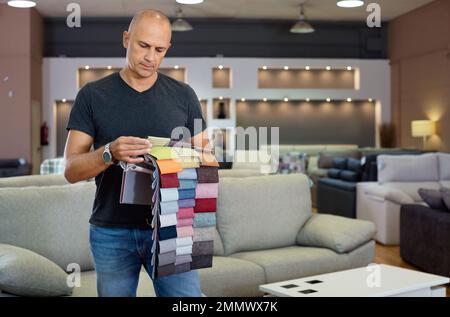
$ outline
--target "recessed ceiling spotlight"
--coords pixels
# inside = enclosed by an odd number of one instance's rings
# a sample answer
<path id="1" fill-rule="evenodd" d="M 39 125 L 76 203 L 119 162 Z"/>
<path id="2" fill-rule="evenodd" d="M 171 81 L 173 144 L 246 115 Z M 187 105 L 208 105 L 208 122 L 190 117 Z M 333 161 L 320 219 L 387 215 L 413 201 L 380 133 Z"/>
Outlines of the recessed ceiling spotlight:
<path id="1" fill-rule="evenodd" d="M 350 8 L 359 7 L 363 5 L 364 5 L 364 1 L 360 0 L 341 0 L 337 1 L 337 6 L 345 8 Z"/>
<path id="2" fill-rule="evenodd" d="M 327 102 L 331 102 L 331 98 L 327 98 L 326 100 Z"/>
<path id="3" fill-rule="evenodd" d="M 331 70 L 331 66 L 327 66 L 326 69 L 328 71 L 330 71 Z"/>
<path id="4" fill-rule="evenodd" d="M 241 98 L 241 101 L 244 102 L 247 100 L 245 98 Z"/>
<path id="5" fill-rule="evenodd" d="M 24 1 L 8 1 L 8 5 L 12 7 L 19 8 L 29 8 L 37 6 L 35 1 L 26 1 L 22 0 Z"/>
<path id="6" fill-rule="evenodd" d="M 107 69 L 110 70 L 112 69 L 112 66 L 107 66 Z"/>
<path id="7" fill-rule="evenodd" d="M 179 69 L 179 65 L 175 65 L 174 68 L 174 69 L 178 70 Z"/>
<path id="8" fill-rule="evenodd" d="M 284 66 L 284 70 L 289 70 L 289 67 L 288 66 Z"/>
<path id="9" fill-rule="evenodd" d="M 184 4 L 199 4 L 203 2 L 205 0 L 176 0 L 177 3 Z"/>
<path id="10" fill-rule="evenodd" d="M 267 70 L 267 66 L 262 66 L 263 71 L 264 70 Z"/>
<path id="11" fill-rule="evenodd" d="M 351 66 L 347 66 L 347 70 L 350 71 L 352 70 L 352 67 Z"/>
<path id="12" fill-rule="evenodd" d="M 220 95 L 219 100 L 223 100 L 223 96 L 221 96 Z"/>
<path id="13" fill-rule="evenodd" d="M 63 97 L 62 102 L 65 103 L 66 101 L 65 97 L 64 99 Z"/>
<path id="14" fill-rule="evenodd" d="M 352 99 L 351 98 L 347 98 L 347 102 L 352 102 Z"/>
<path id="15" fill-rule="evenodd" d="M 91 69 L 90 68 L 89 64 L 88 66 L 87 64 L 84 68 L 87 70 Z"/>
<path id="16" fill-rule="evenodd" d="M 286 97 L 282 100 L 284 100 L 284 102 L 288 102 L 290 100 Z"/>
<path id="17" fill-rule="evenodd" d="M 267 102 L 267 98 L 263 98 L 263 101 L 266 102 Z"/>
<path id="18" fill-rule="evenodd" d="M 374 100 L 371 98 L 369 98 L 368 101 L 371 102 Z"/>
<path id="19" fill-rule="evenodd" d="M 219 65 L 218 68 L 219 69 L 221 70 L 225 67 L 223 65 Z"/>
<path id="20" fill-rule="evenodd" d="M 309 71 L 310 70 L 310 66 L 306 66 L 305 69 L 305 70 Z"/>
<path id="21" fill-rule="evenodd" d="M 306 102 L 310 102 L 310 98 L 306 98 Z"/>

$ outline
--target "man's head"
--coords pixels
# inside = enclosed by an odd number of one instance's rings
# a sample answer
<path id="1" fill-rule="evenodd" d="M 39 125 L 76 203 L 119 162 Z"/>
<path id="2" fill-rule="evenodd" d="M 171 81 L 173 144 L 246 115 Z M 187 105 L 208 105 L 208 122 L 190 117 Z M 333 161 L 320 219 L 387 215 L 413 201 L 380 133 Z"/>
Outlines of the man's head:
<path id="1" fill-rule="evenodd" d="M 133 18 L 129 26 L 129 29 L 123 33 L 123 44 L 127 51 L 126 55 L 128 68 L 141 78 L 148 78 L 154 75 L 158 68 L 171 44 L 171 25 L 169 19 L 161 12 L 154 10 L 141 10 Z"/>

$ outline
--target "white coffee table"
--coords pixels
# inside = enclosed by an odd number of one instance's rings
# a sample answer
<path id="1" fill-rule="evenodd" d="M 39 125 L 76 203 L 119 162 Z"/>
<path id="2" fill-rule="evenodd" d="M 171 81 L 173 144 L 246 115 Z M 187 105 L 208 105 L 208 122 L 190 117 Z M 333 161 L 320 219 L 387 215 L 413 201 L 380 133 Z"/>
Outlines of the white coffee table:
<path id="1" fill-rule="evenodd" d="M 449 278 L 392 266 L 381 264 L 354 269 L 336 272 L 280 282 L 260 285 L 259 289 L 269 294 L 282 297 L 386 297 L 390 296 L 407 297 L 415 296 L 426 297 L 446 297 L 446 290 L 444 285 L 450 282 Z"/>

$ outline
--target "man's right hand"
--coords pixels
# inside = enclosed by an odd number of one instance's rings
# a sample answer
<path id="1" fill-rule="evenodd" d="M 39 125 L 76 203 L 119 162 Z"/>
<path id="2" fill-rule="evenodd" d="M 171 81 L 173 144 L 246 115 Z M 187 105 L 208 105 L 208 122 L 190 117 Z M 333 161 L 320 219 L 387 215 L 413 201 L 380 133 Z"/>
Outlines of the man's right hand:
<path id="1" fill-rule="evenodd" d="M 151 142 L 146 139 L 137 137 L 125 137 L 123 136 L 110 143 L 110 150 L 114 160 L 123 161 L 129 163 L 139 163 L 145 161 L 141 156 L 145 154 L 148 154 L 152 146 Z"/>

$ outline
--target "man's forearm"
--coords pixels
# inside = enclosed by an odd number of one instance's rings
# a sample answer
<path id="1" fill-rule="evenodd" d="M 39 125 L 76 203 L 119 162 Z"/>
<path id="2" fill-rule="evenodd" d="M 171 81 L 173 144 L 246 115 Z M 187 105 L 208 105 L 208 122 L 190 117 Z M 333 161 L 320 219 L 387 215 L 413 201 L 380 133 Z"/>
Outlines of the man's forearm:
<path id="1" fill-rule="evenodd" d="M 87 180 L 96 176 L 105 170 L 110 166 L 103 162 L 102 156 L 104 147 L 102 147 L 92 152 L 80 154 L 74 154 L 67 158 L 66 159 L 66 166 L 64 175 L 67 180 L 71 183 L 80 182 L 78 181 Z"/>

